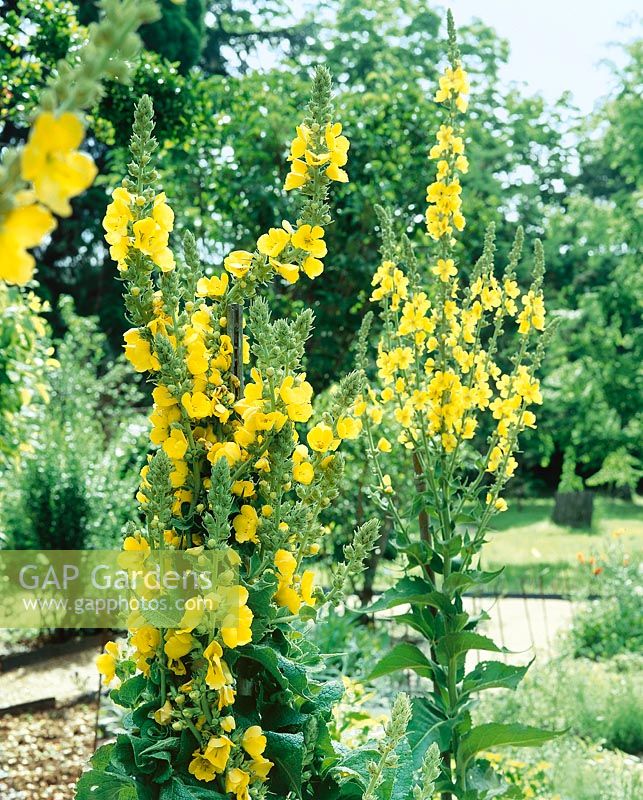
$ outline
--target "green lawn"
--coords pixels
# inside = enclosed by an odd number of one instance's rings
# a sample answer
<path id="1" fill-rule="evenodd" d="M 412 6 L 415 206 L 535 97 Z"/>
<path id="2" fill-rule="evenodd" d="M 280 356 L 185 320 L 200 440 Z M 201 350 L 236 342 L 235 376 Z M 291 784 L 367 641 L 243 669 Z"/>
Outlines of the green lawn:
<path id="1" fill-rule="evenodd" d="M 639 498 L 635 503 L 596 498 L 593 529 L 578 530 L 557 526 L 551 520 L 553 500 L 511 501 L 509 511 L 495 519 L 496 530 L 489 534 L 489 542 L 482 553 L 485 570 L 507 565 L 496 587 L 504 591 L 517 591 L 566 593 L 573 588 L 578 554 L 590 555 L 599 554 L 613 532 L 618 531 L 624 547 L 631 554 L 643 554 L 643 504 Z"/>

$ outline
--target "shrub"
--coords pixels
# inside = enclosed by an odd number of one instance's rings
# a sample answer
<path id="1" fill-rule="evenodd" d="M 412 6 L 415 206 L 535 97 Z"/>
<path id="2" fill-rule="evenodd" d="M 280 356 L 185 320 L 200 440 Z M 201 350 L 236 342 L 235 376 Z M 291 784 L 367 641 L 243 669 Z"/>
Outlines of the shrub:
<path id="1" fill-rule="evenodd" d="M 606 659 L 620 653 L 640 652 L 643 641 L 643 595 L 640 582 L 641 560 L 626 554 L 617 533 L 599 555 L 586 557 L 579 553 L 582 591 L 586 596 L 598 595 L 598 599 L 587 600 L 575 617 L 567 640 L 573 656 L 595 659 Z"/>
<path id="2" fill-rule="evenodd" d="M 140 399 L 140 393 L 132 384 L 133 372 L 122 358 L 114 362 L 105 359 L 106 336 L 99 332 L 95 319 L 78 317 L 67 299 L 61 301 L 61 312 L 69 330 L 56 346 L 60 368 L 50 373 L 50 403 L 36 409 L 24 455 L 9 474 L 0 512 L 7 546 L 18 549 L 82 549 L 88 547 L 114 547 L 119 542 L 123 526 L 130 515 L 131 501 L 136 491 L 138 470 L 143 456 L 143 428 L 141 416 L 125 409 Z M 130 386 L 118 400 L 115 391 L 118 385 Z"/>

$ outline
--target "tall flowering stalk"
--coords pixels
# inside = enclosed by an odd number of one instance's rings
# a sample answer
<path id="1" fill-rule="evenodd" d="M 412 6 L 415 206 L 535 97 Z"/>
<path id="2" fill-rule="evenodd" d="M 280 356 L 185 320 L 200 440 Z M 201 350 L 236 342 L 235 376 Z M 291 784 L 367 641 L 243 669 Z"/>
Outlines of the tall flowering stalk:
<path id="1" fill-rule="evenodd" d="M 408 736 L 416 768 L 434 741 L 442 752 L 442 773 L 436 785 L 445 797 L 476 798 L 492 796 L 491 767 L 476 757 L 483 749 L 503 744 L 523 745 L 541 743 L 552 734 L 514 724 L 472 726 L 470 707 L 477 692 L 494 687 L 515 687 L 527 669 L 493 661 L 465 665 L 466 654 L 474 650 L 499 653 L 500 648 L 475 630 L 480 619 L 464 610 L 463 594 L 474 586 L 492 581 L 496 574 L 481 572 L 477 562 L 493 515 L 508 508 L 502 492 L 515 470 L 519 436 L 526 427 L 535 427 L 534 407 L 542 402 L 536 373 L 543 356 L 545 317 L 542 292 L 544 265 L 540 241 L 534 245 L 533 284 L 522 292 L 515 276 L 522 255 L 523 233 L 519 229 L 506 267 L 500 275 L 495 263 L 493 226 L 487 231 L 482 256 L 472 269 L 456 262 L 455 237 L 465 229 L 460 176 L 468 171 L 462 117 L 467 110 L 468 80 L 460 60 L 453 21 L 449 13 L 449 61 L 435 97 L 447 116 L 429 156 L 436 164 L 435 177 L 427 189 L 426 229 L 436 248 L 427 269 L 419 263 L 408 240 L 396 241 L 390 214 L 379 208 L 383 236 L 381 264 L 374 275 L 372 300 L 379 304 L 382 330 L 377 352 L 379 385 L 369 389 L 370 404 L 364 416 L 368 446 L 381 505 L 395 520 L 397 545 L 405 557 L 405 576 L 370 608 L 381 611 L 409 604 L 409 611 L 396 618 L 426 639 L 425 650 L 407 642 L 398 645 L 377 664 L 372 677 L 409 669 L 428 680 L 425 691 L 414 698 Z M 411 508 L 401 508 L 386 469 L 387 454 L 396 445 L 407 454 L 416 492 Z M 376 427 L 385 414 L 400 426 L 396 444 L 378 436 Z"/>
<path id="2" fill-rule="evenodd" d="M 139 51 L 140 41 L 136 31 L 140 25 L 156 20 L 160 14 L 154 0 L 102 0 L 100 21 L 90 26 L 89 40 L 73 60 L 61 60 L 52 78 L 42 92 L 26 144 L 5 149 L 0 162 L 0 280 L 10 284 L 24 285 L 32 278 L 36 261 L 29 251 L 41 244 L 57 225 L 56 216 L 65 217 L 71 214 L 70 200 L 85 191 L 93 182 L 97 170 L 91 157 L 79 149 L 86 133 L 82 111 L 93 106 L 101 97 L 103 80 L 107 78 L 127 79 L 130 71 L 130 61 Z"/>
<path id="3" fill-rule="evenodd" d="M 219 553 L 237 578 L 214 594 L 219 613 L 213 626 L 200 608 L 187 612 L 175 628 L 156 626 L 132 616 L 127 646 L 110 641 L 97 663 L 105 679 L 123 681 L 111 697 L 131 711 L 127 733 L 94 757 L 94 768 L 80 780 L 78 798 L 90 798 L 115 782 L 138 798 L 207 798 L 321 797 L 333 782 L 320 777 L 321 763 L 330 751 L 326 724 L 333 703 L 342 695 L 342 684 L 319 685 L 307 670 L 319 664 L 319 655 L 292 624 L 314 619 L 321 604 L 340 602 L 348 575 L 356 570 L 374 545 L 378 527 L 372 522 L 359 530 L 327 594 L 314 585 L 311 563 L 324 530 L 318 517 L 336 494 L 342 470 L 341 441 L 358 436 L 362 422 L 350 412 L 364 381 L 359 372 L 343 379 L 329 411 L 313 424 L 312 390 L 300 365 L 313 320 L 310 310 L 291 320 L 272 320 L 260 288 L 277 275 L 289 282 L 315 278 L 323 272 L 325 226 L 331 221 L 327 197 L 331 182 L 348 180 L 344 170 L 349 144 L 332 118 L 329 73 L 318 69 L 307 114 L 290 148 L 291 169 L 285 188 L 299 190 L 302 200 L 298 219 L 260 235 L 254 250 L 234 250 L 224 259 L 224 270 L 208 277 L 202 273 L 195 240 L 189 232 L 183 239 L 183 260 L 176 256 L 171 244 L 174 214 L 158 184 L 151 158 L 155 149 L 151 101 L 145 96 L 136 109 L 129 177 L 115 190 L 104 220 L 107 241 L 125 287 L 125 304 L 133 326 L 125 335 L 126 358 L 154 384 L 151 441 L 157 448 L 143 471 L 138 499 L 145 523 L 132 526 L 123 546 L 128 553 L 168 550 Z M 249 334 L 244 334 L 243 317 L 247 315 Z"/>

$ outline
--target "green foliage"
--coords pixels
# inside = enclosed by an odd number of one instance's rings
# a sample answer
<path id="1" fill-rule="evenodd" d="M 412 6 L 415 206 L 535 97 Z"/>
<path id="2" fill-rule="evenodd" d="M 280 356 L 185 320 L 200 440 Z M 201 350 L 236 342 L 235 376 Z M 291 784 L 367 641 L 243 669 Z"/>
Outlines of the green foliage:
<path id="1" fill-rule="evenodd" d="M 598 663 L 584 659 L 559 658 L 533 669 L 515 693 L 509 693 L 487 695 L 479 712 L 480 717 L 503 720 L 508 717 L 531 720 L 532 724 L 569 730 L 570 734 L 591 743 L 597 743 L 609 748 L 637 755 L 643 748 L 643 721 L 641 659 L 640 654 L 620 657 L 608 662 Z"/>
<path id="2" fill-rule="evenodd" d="M 70 330 L 55 348 L 61 366 L 50 373 L 48 388 L 51 400 L 32 415 L 21 457 L 8 473 L 0 503 L 0 516 L 5 546 L 20 549 L 82 549 L 86 547 L 114 547 L 119 541 L 137 483 L 136 477 L 143 453 L 141 419 L 129 409 L 141 397 L 133 385 L 124 391 L 120 388 L 132 379 L 132 373 L 122 360 L 112 362 L 105 357 L 105 338 L 94 319 L 77 317 L 67 301 L 61 309 Z"/>
<path id="3" fill-rule="evenodd" d="M 583 556 L 581 565 L 584 595 L 593 597 L 574 616 L 569 636 L 569 646 L 573 655 L 596 659 L 607 659 L 621 653 L 638 653 L 643 647 L 643 597 L 640 591 L 641 562 L 639 557 L 628 554 L 616 539 L 605 547 L 600 555 L 587 558 Z"/>
<path id="4" fill-rule="evenodd" d="M 634 492 L 643 475 L 639 459 L 623 447 L 607 454 L 599 471 L 586 480 L 589 487 L 605 486 L 613 490 L 625 490 L 630 494 Z"/>

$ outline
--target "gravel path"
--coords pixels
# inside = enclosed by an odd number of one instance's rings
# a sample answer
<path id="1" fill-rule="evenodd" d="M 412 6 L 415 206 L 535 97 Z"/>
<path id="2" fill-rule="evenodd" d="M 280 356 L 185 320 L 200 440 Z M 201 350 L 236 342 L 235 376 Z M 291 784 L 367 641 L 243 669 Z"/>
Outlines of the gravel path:
<path id="1" fill-rule="evenodd" d="M 0 717 L 0 797 L 4 800 L 73 800 L 75 784 L 93 751 L 95 711 L 91 706 L 79 705 L 50 711 L 25 715 Z"/>
<path id="2" fill-rule="evenodd" d="M 66 655 L 61 655 L 42 662 L 0 673 L 0 709 L 19 703 L 51 697 L 55 697 L 59 703 L 67 702 L 98 688 L 98 675 L 94 662 L 98 652 L 96 645 L 91 643 L 85 650 Z"/>

